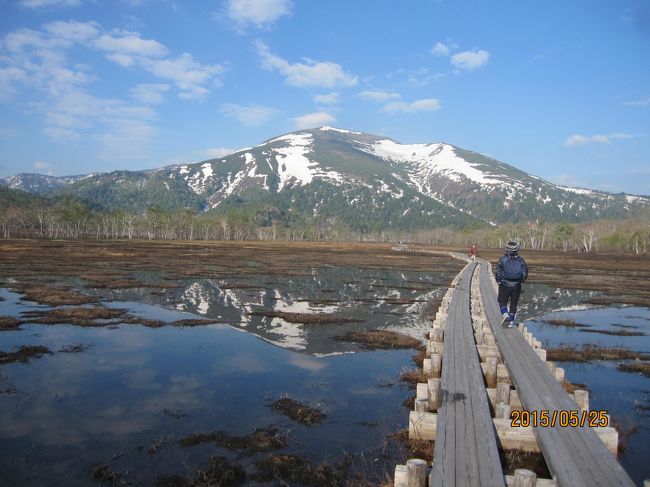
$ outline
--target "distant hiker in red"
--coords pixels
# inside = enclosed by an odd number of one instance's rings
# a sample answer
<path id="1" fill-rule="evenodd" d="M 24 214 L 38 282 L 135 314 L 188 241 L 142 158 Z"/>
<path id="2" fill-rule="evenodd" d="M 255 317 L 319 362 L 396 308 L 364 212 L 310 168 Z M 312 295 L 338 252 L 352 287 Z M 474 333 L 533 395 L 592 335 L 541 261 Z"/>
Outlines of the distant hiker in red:
<path id="1" fill-rule="evenodd" d="M 496 281 L 499 285 L 498 292 L 498 301 L 502 315 L 502 326 L 507 327 L 514 327 L 518 301 L 521 292 L 522 284 L 528 277 L 528 268 L 525 261 L 518 253 L 520 247 L 516 242 L 510 241 L 505 248 L 505 254 L 499 259 L 496 269 Z"/>
<path id="2" fill-rule="evenodd" d="M 476 244 L 475 243 L 471 245 L 470 252 L 469 252 L 473 262 L 474 260 L 475 262 L 478 252 L 478 248 Z"/>

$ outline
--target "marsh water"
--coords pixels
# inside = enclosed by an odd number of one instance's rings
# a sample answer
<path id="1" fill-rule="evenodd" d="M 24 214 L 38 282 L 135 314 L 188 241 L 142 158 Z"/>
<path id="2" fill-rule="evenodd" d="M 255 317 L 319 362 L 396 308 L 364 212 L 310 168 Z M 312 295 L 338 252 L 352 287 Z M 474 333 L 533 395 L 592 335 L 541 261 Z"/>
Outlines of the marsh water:
<path id="1" fill-rule="evenodd" d="M 336 465 L 351 461 L 354 474 L 378 483 L 406 453 L 385 440 L 389 434 L 407 427 L 408 409 L 401 404 L 414 393 L 398 381 L 401 370 L 412 365 L 413 350 L 365 350 L 357 344 L 333 340 L 349 331 L 387 329 L 423 338 L 437 300 L 443 295 L 454 272 L 395 272 L 346 267 L 321 267 L 299 276 L 281 278 L 259 277 L 224 280 L 187 280 L 181 286 L 154 292 L 142 288 L 101 291 L 105 306 L 129 309 L 130 314 L 170 322 L 191 317 L 212 318 L 220 323 L 205 326 L 151 328 L 127 323 L 102 327 L 23 324 L 19 330 L 0 332 L 0 350 L 8 351 L 24 345 L 44 345 L 55 353 L 25 362 L 0 365 L 0 469 L 3 485 L 88 485 L 93 483 L 93 469 L 101 463 L 119 475 L 110 481 L 120 485 L 151 485 L 162 476 L 173 475 L 189 478 L 215 455 L 221 455 L 245 468 L 253 485 L 257 461 L 270 453 L 295 453 L 316 464 Z M 646 308 L 588 308 L 580 304 L 598 293 L 528 284 L 522 298 L 520 317 L 547 347 L 565 343 L 619 345 L 650 353 L 650 311 Z M 650 378 L 620 371 L 612 361 L 582 364 L 563 364 L 569 380 L 586 384 L 591 392 L 591 408 L 608 410 L 613 418 L 635 425 L 620 460 L 638 484 L 650 475 L 646 460 L 650 451 Z M 177 441 L 191 434 L 219 431 L 244 436 L 260 428 L 276 428 L 287 444 L 277 452 L 254 453 L 218 447 L 212 441 L 183 449 Z M 321 424 L 301 425 L 269 407 L 271 402 L 286 396 L 321 410 L 327 417 Z M 633 326 L 647 336 L 621 337 L 600 335 L 544 324 L 549 317 L 567 317 L 599 329 L 621 329 L 615 325 Z M 296 324 L 279 317 L 252 314 L 260 310 L 337 316 L 349 321 L 338 324 Z M 0 315 L 21 317 L 25 311 L 48 308 L 20 299 L 20 295 L 4 289 L 0 291 Z M 66 347 L 82 345 L 80 353 L 65 353 Z M 155 280 L 157 276 L 142 274 L 138 280 Z"/>

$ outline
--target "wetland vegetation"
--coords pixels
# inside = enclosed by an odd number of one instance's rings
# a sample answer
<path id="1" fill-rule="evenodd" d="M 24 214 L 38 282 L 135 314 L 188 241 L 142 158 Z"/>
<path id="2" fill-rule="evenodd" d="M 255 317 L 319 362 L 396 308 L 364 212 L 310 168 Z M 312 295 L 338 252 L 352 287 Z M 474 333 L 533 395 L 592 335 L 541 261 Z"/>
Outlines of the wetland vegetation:
<path id="1" fill-rule="evenodd" d="M 216 482 L 222 485 L 268 484 L 341 485 L 380 485 L 388 481 L 394 465 L 411 456 L 433 455 L 432 445 L 419 445 L 398 432 L 406 425 L 412 385 L 423 379 L 408 364 L 422 365 L 422 341 L 445 289 L 462 264 L 445 257 L 392 251 L 390 245 L 353 243 L 247 242 L 10 241 L 0 241 L 0 362 L 0 407 L 5 412 L 1 426 L 6 474 L 27 484 L 42 482 L 49 474 L 67 485 L 86 485 L 90 479 L 105 485 L 203 485 Z M 614 308 L 616 315 L 605 323 L 579 312 L 552 312 L 597 299 L 609 306 L 645 302 L 650 294 L 650 265 L 634 257 L 612 256 L 606 265 L 589 255 L 526 251 L 532 275 L 522 298 L 522 319 L 540 316 L 539 327 L 550 330 L 549 353 L 554 361 L 579 360 L 585 365 L 611 363 L 615 372 L 632 367 L 637 374 L 623 374 L 642 381 L 648 354 L 629 343 L 586 343 L 579 336 L 604 340 L 644 340 L 649 322 L 645 308 Z M 593 374 L 573 370 L 566 361 L 567 376 L 592 388 Z M 637 443 L 643 429 L 631 435 L 626 459 L 643 450 Z M 583 330 L 610 330 L 611 334 L 576 334 Z M 625 408 L 646 415 L 642 402 Z M 593 404 L 603 400 L 598 384 Z M 486 251 L 481 257 L 499 256 L 499 251 Z M 614 405 L 614 417 L 625 407 Z M 634 287 L 620 285 L 632 278 Z M 507 465 L 518 465 L 516 454 Z M 31 444 L 40 452 L 30 455 Z"/>

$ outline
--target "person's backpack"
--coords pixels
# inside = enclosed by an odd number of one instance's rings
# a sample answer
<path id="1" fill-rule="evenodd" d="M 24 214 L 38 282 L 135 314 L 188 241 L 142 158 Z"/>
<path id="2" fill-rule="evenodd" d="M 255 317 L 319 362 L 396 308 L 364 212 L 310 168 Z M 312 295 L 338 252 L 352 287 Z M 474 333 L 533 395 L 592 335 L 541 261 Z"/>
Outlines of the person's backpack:
<path id="1" fill-rule="evenodd" d="M 517 256 L 515 257 L 507 257 L 503 259 L 503 276 L 505 280 L 516 282 L 522 280 L 524 272 L 524 265 L 521 259 Z"/>

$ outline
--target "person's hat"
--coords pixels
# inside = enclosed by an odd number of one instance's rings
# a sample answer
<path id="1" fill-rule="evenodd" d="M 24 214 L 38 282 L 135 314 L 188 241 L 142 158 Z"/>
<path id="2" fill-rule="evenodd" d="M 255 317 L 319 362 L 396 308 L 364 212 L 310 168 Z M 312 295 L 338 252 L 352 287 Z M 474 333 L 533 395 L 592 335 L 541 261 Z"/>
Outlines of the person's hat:
<path id="1" fill-rule="evenodd" d="M 505 247 L 505 251 L 509 254 L 513 254 L 518 252 L 520 248 L 519 244 L 513 241 L 509 241 Z"/>

